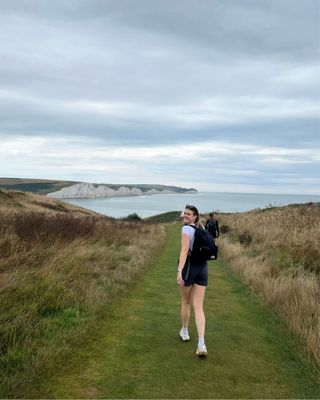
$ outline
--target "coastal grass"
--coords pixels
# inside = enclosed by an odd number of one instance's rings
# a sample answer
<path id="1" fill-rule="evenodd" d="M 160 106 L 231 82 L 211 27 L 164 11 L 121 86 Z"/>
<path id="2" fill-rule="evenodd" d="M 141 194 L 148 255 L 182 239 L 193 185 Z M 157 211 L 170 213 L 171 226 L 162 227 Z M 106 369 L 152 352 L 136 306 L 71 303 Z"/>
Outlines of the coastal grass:
<path id="1" fill-rule="evenodd" d="M 113 221 L 102 217 L 83 216 L 81 211 L 75 214 L 56 212 L 52 210 L 48 212 L 24 211 L 1 209 L 0 214 L 0 367 L 0 398 L 32 397 L 32 393 L 55 373 L 61 362 L 66 362 L 78 343 L 90 335 L 90 330 L 97 320 L 101 319 L 105 305 L 124 295 L 130 286 L 137 281 L 142 272 L 162 246 L 164 237 L 164 230 L 151 225 L 128 222 Z"/>
<path id="2" fill-rule="evenodd" d="M 20 192 L 0 190 L 0 398 L 13 398 L 99 398 L 240 398 L 320 398 L 317 359 L 319 344 L 319 283 L 317 269 L 312 262 L 317 254 L 317 208 L 313 205 L 291 207 L 292 216 L 287 208 L 251 211 L 252 220 L 245 214 L 245 225 L 240 214 L 218 216 L 227 233 L 219 242 L 225 260 L 210 264 L 210 282 L 206 297 L 208 359 L 200 360 L 195 356 L 196 334 L 193 321 L 191 331 L 193 340 L 189 343 L 179 343 L 179 296 L 175 282 L 176 266 L 180 243 L 179 225 L 166 224 L 167 235 L 166 246 L 162 254 L 165 234 L 163 226 L 142 222 L 117 221 L 55 200 Z M 294 221 L 305 226 L 304 234 L 309 234 L 308 249 L 312 249 L 310 258 L 304 250 L 294 253 L 296 236 L 290 230 L 290 226 L 297 230 Z M 270 220 L 280 242 L 274 242 L 262 223 L 266 224 Z M 239 281 L 240 277 L 254 289 L 253 294 Z M 286 233 L 281 235 L 281 224 L 285 224 L 286 218 L 292 222 L 284 226 Z M 316 365 L 304 359 L 304 349 Z M 287 325 L 297 336 L 287 332 Z M 260 215 L 272 215 L 264 220 Z M 275 317 L 268 309 L 276 311 Z M 189 385 L 199 381 L 201 385 Z"/>
<path id="3" fill-rule="evenodd" d="M 223 250 L 224 258 L 253 290 L 264 299 L 265 303 L 283 319 L 293 334 L 298 336 L 301 348 L 316 365 L 320 372 L 320 226 L 320 204 L 311 203 L 304 205 L 295 205 L 284 207 L 270 208 L 243 213 L 219 215 L 221 230 L 226 232 L 220 240 L 220 246 Z"/>
<path id="4" fill-rule="evenodd" d="M 226 214 L 219 214 L 219 223 L 228 231 L 230 237 L 234 240 L 238 241 L 246 246 L 250 246 L 251 250 L 257 254 L 259 253 L 270 258 L 275 265 L 282 269 L 288 269 L 298 267 L 302 267 L 307 270 L 320 275 L 320 203 L 310 203 L 280 207 L 273 207 L 240 213 Z"/>
<path id="5" fill-rule="evenodd" d="M 191 342 L 181 343 L 178 333 L 180 329 L 180 297 L 176 282 L 176 265 L 180 244 L 180 226 L 172 224 L 166 226 L 167 232 L 166 247 L 158 260 L 145 274 L 137 286 L 124 298 L 108 307 L 105 318 L 97 324 L 86 344 L 82 343 L 70 359 L 68 365 L 63 365 L 60 375 L 44 385 L 38 393 L 38 397 L 63 398 L 232 398 L 319 398 L 320 392 L 312 367 L 300 357 L 293 341 L 281 321 L 269 312 L 259 298 L 246 288 L 223 260 L 209 264 L 209 284 L 205 300 L 205 308 L 207 320 L 206 342 L 209 353 L 207 359 L 199 359 L 195 354 L 197 340 L 194 319 L 190 321 Z"/>
<path id="6" fill-rule="evenodd" d="M 0 189 L 0 210 L 5 214 L 11 214 L 19 212 L 35 212 L 56 213 L 58 212 L 68 214 L 68 213 L 79 216 L 96 216 L 99 214 L 84 208 L 39 194 L 33 194 L 33 193 L 16 190 L 12 190 Z"/>

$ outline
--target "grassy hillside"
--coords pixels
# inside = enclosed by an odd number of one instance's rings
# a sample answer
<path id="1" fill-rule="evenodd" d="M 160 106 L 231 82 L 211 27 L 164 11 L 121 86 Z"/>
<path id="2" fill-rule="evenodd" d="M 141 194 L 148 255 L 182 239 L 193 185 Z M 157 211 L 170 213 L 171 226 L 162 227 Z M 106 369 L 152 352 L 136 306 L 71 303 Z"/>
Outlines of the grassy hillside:
<path id="1" fill-rule="evenodd" d="M 73 185 L 79 182 L 71 181 L 48 180 L 34 179 L 27 179 L 5 178 L 0 178 L 0 188 L 10 190 L 14 190 L 30 192 L 42 194 L 47 194 L 51 192 L 57 191 L 61 189 Z"/>
<path id="2" fill-rule="evenodd" d="M 12 191 L 8 190 L 0 189 L 0 211 L 6 211 L 11 213 L 20 211 L 23 212 L 40 212 L 53 213 L 58 212 L 75 215 L 97 215 L 95 212 L 67 203 L 41 195 L 19 191 Z"/>
<path id="3" fill-rule="evenodd" d="M 73 181 L 50 180 L 32 179 L 4 178 L 0 178 L 0 188 L 10 190 L 14 190 L 30 192 L 42 194 L 46 194 L 57 191 L 61 189 L 81 182 Z M 130 188 L 138 188 L 145 192 L 152 189 L 163 190 L 169 190 L 173 191 L 177 193 L 183 193 L 189 190 L 196 190 L 192 188 L 187 189 L 175 186 L 170 186 L 154 184 L 120 184 L 98 183 L 92 183 L 96 187 L 101 184 L 107 186 L 112 189 L 116 190 L 123 186 Z"/>
<path id="4" fill-rule="evenodd" d="M 219 243 L 226 261 L 230 262 L 234 268 L 247 283 L 261 296 L 270 307 L 284 319 L 294 335 L 298 335 L 303 350 L 308 353 L 311 359 L 315 360 L 320 369 L 320 224 L 320 203 L 311 203 L 309 204 L 272 208 L 242 213 L 219 215 L 220 226 L 223 233 Z"/>
<path id="5" fill-rule="evenodd" d="M 60 364 L 67 365 L 71 354 L 77 348 L 84 345 L 90 334 L 100 327 L 110 309 L 109 305 L 119 298 L 127 296 L 128 289 L 136 284 L 163 248 L 165 232 L 161 225 L 154 226 L 154 222 L 168 222 L 177 219 L 179 213 L 165 213 L 142 222 L 118 221 L 57 200 L 29 193 L 0 190 L 0 397 L 23 397 L 47 381 Z M 242 213 L 219 215 L 222 236 L 219 240 L 220 254 L 266 303 L 273 310 L 286 322 L 293 335 L 298 338 L 301 348 L 319 368 L 320 362 L 320 291 L 319 282 L 320 204 L 282 207 Z M 170 244 L 171 257 L 162 263 L 175 267 L 178 248 Z M 177 244 L 180 239 L 178 227 L 173 226 Z M 149 292 L 151 303 L 154 304 L 154 292 Z M 130 322 L 135 322 L 136 315 L 130 315 Z M 220 270 L 222 275 L 225 267 L 222 262 Z M 162 290 L 165 297 L 168 293 Z"/>
<path id="6" fill-rule="evenodd" d="M 172 222 L 181 221 L 181 211 L 171 211 L 169 212 L 168 212 L 156 215 L 150 217 L 144 218 L 144 221 L 151 223 L 167 223 Z"/>
<path id="7" fill-rule="evenodd" d="M 29 388 L 41 381 L 44 382 L 57 367 L 57 363 L 65 361 L 77 342 L 81 343 L 105 311 L 106 305 L 125 293 L 147 267 L 150 261 L 163 245 L 164 231 L 149 224 L 118 221 L 42 196 L 1 190 L 0 195 L 0 391 L 0 397 L 24 397 Z"/>

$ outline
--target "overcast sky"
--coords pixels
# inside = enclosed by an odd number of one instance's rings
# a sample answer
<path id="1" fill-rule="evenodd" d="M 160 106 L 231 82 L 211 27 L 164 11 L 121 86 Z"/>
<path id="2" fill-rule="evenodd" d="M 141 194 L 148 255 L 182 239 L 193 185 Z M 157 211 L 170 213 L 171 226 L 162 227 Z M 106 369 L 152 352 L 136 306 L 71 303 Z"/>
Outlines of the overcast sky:
<path id="1" fill-rule="evenodd" d="M 0 176 L 73 180 L 100 183 L 155 183 L 197 188 L 202 191 L 301 193 L 320 194 L 320 70 L 319 65 L 320 33 L 319 29 L 320 1 L 316 0 L 38 0 L 0 0 Z"/>

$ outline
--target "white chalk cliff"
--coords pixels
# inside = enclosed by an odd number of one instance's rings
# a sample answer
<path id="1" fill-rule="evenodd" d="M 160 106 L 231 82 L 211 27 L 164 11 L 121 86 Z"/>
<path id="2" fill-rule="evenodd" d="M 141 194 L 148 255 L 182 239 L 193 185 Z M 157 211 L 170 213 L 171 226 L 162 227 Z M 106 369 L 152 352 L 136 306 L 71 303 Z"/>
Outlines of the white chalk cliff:
<path id="1" fill-rule="evenodd" d="M 166 194 L 175 193 L 174 191 L 168 190 L 163 190 L 151 189 L 145 192 L 138 188 L 134 188 L 122 187 L 116 190 L 110 188 L 104 185 L 95 186 L 89 183 L 79 183 L 74 185 L 64 188 L 58 191 L 47 194 L 48 197 L 64 199 L 65 198 L 102 198 L 107 197 L 130 196 L 152 195 L 155 194 Z"/>

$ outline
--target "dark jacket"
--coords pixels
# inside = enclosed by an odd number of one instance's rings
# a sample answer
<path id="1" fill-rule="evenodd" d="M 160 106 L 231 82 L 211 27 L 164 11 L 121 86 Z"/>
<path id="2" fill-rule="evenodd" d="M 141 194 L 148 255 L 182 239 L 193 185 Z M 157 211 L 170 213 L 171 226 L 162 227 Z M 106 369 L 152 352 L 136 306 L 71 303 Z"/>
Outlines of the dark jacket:
<path id="1" fill-rule="evenodd" d="M 212 234 L 214 238 L 218 238 L 220 233 L 219 232 L 219 225 L 218 220 L 214 218 L 211 218 L 206 221 L 205 228 L 207 230 Z"/>

